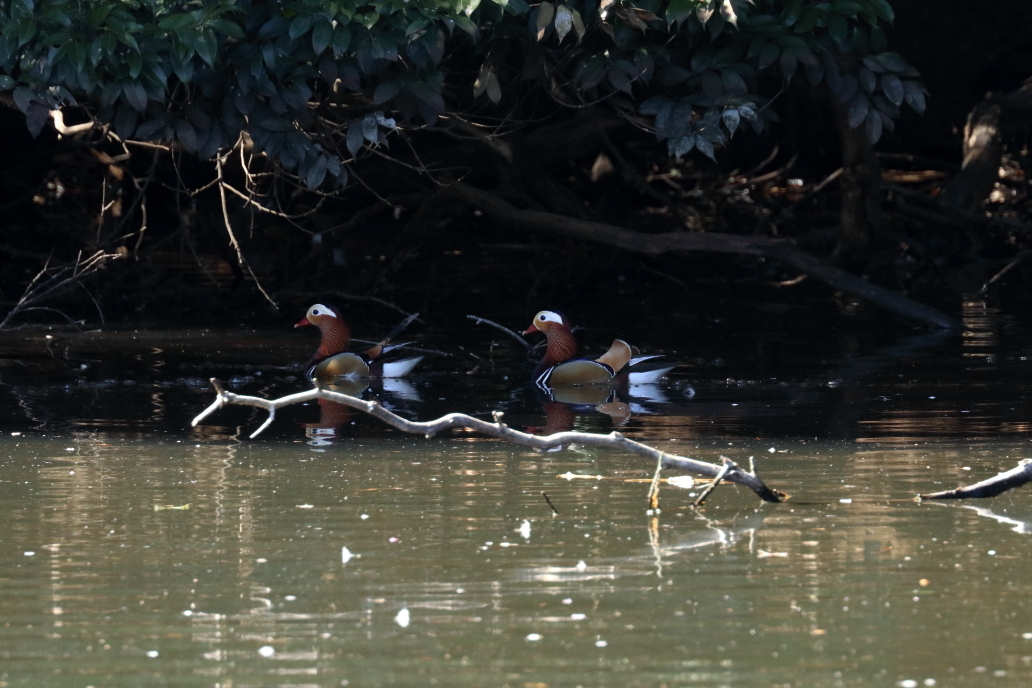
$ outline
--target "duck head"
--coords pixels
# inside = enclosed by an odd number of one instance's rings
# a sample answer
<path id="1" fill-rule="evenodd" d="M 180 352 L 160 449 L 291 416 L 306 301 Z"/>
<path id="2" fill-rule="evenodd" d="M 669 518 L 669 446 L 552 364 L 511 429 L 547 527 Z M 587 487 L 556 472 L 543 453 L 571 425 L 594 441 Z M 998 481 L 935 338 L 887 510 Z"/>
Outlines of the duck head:
<path id="1" fill-rule="evenodd" d="M 294 327 L 315 326 L 321 331 L 321 344 L 312 360 L 319 360 L 343 352 L 347 349 L 350 337 L 350 330 L 342 318 L 340 312 L 336 307 L 317 303 L 309 308 L 305 316 Z"/>
<path id="2" fill-rule="evenodd" d="M 523 333 L 524 335 L 539 331 L 546 335 L 547 347 L 543 362 L 553 365 L 573 358 L 576 354 L 576 342 L 572 334 L 572 330 L 565 317 L 561 313 L 554 311 L 541 311 L 534 316 L 531 324 Z"/>

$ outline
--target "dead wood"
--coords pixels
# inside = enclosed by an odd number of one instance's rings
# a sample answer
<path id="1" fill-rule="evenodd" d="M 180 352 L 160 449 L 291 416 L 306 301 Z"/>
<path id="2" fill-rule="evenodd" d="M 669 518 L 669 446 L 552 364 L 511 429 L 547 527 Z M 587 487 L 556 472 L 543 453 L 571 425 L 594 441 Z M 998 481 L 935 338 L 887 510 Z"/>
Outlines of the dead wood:
<path id="1" fill-rule="evenodd" d="M 991 286 L 1002 278 L 1010 271 L 1022 262 L 1032 256 L 1032 250 L 1025 250 L 1018 253 L 1000 270 L 987 281 L 981 288 L 979 293 L 983 295 L 987 294 Z"/>
<path id="2" fill-rule="evenodd" d="M 635 252 L 656 255 L 676 251 L 703 251 L 757 255 L 780 261 L 820 280 L 837 289 L 857 295 L 900 316 L 942 329 L 956 329 L 962 326 L 958 321 L 935 309 L 908 299 L 841 270 L 801 250 L 788 240 L 757 236 L 748 236 L 717 233 L 672 232 L 647 234 L 631 231 L 612 225 L 534 210 L 520 210 L 493 194 L 474 188 L 460 181 L 446 187 L 442 192 L 446 196 L 478 209 L 500 224 L 524 230 L 539 231 L 598 242 Z"/>
<path id="3" fill-rule="evenodd" d="M 1032 459 L 1022 459 L 1016 467 L 983 481 L 967 486 L 963 486 L 950 490 L 927 494 L 919 494 L 917 499 L 932 500 L 982 498 L 992 497 L 1021 486 L 1032 481 Z"/>
<path id="4" fill-rule="evenodd" d="M 723 480 L 746 486 L 766 502 L 779 502 L 785 500 L 786 494 L 769 487 L 753 473 L 747 472 L 737 466 L 719 465 L 666 453 L 647 445 L 631 440 L 616 431 L 607 435 L 579 432 L 560 432 L 545 436 L 538 436 L 514 430 L 501 422 L 502 413 L 496 413 L 494 423 L 458 413 L 450 413 L 435 420 L 423 422 L 410 421 L 393 413 L 375 401 L 367 401 L 348 395 L 319 388 L 270 400 L 252 396 L 240 395 L 227 391 L 217 379 L 212 378 L 211 383 L 217 393 L 217 399 L 193 420 L 191 425 L 195 426 L 225 405 L 243 405 L 265 409 L 269 414 L 268 418 L 250 437 L 255 437 L 272 424 L 276 410 L 290 405 L 318 399 L 335 402 L 364 412 L 403 432 L 422 434 L 429 438 L 449 428 L 463 427 L 522 446 L 530 447 L 541 451 L 575 443 L 580 445 L 621 449 L 650 460 L 660 462 L 664 469 L 674 469 L 712 477 L 723 475 Z"/>
<path id="5" fill-rule="evenodd" d="M 1003 150 L 1000 125 L 1001 105 L 986 99 L 975 107 L 969 115 L 964 132 L 963 158 L 962 169 L 943 190 L 939 202 L 944 205 L 971 211 L 977 209 L 988 196 L 998 176 Z"/>

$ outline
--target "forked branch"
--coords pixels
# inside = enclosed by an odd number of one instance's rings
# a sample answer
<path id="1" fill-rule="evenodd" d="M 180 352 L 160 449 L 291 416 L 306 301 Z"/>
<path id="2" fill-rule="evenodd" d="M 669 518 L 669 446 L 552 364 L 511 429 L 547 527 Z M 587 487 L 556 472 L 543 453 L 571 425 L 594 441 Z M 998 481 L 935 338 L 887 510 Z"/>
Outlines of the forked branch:
<path id="1" fill-rule="evenodd" d="M 690 472 L 714 478 L 723 474 L 723 480 L 747 487 L 755 492 L 763 501 L 776 502 L 784 501 L 786 495 L 765 485 L 754 473 L 750 473 L 737 466 L 719 465 L 666 453 L 647 445 L 631 440 L 616 431 L 605 435 L 580 432 L 561 432 L 546 436 L 538 436 L 514 430 L 501 422 L 501 414 L 497 412 L 493 423 L 460 413 L 452 413 L 431 421 L 422 422 L 410 421 L 393 413 L 375 401 L 367 401 L 348 395 L 319 388 L 274 399 L 267 399 L 228 392 L 216 378 L 210 381 L 218 395 L 215 401 L 192 421 L 193 427 L 225 405 L 244 405 L 265 409 L 269 414 L 268 418 L 250 437 L 256 437 L 274 422 L 276 410 L 290 405 L 318 399 L 335 402 L 364 412 L 403 432 L 422 434 L 429 438 L 449 428 L 466 428 L 522 446 L 545 450 L 575 443 L 580 445 L 621 449 L 641 457 L 660 462 L 663 468 Z"/>

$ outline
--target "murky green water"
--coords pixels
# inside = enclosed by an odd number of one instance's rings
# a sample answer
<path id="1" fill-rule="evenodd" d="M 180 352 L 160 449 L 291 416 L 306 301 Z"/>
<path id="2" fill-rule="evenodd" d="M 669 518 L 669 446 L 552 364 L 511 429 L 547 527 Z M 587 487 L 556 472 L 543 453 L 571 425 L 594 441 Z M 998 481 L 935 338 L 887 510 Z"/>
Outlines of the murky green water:
<path id="1" fill-rule="evenodd" d="M 664 486 L 659 516 L 644 512 L 650 466 L 619 452 L 574 449 L 542 454 L 461 433 L 432 440 L 400 435 L 367 418 L 315 405 L 288 409 L 261 439 L 246 439 L 264 415 L 247 409 L 226 409 L 195 430 L 188 421 L 212 400 L 206 377 L 235 378 L 240 391 L 272 397 L 302 388 L 294 363 L 307 359 L 310 341 L 267 333 L 189 333 L 61 335 L 48 346 L 41 333 L 6 335 L 0 342 L 0 499 L 6 519 L 0 544 L 0 686 L 550 686 L 1024 686 L 1032 682 L 1031 556 L 1032 498 L 1027 487 L 991 500 L 951 504 L 914 503 L 914 494 L 981 480 L 1031 455 L 1030 338 L 1022 328 L 971 309 L 966 335 L 901 337 L 892 333 L 807 339 L 784 333 L 712 336 L 717 327 L 691 341 L 657 342 L 690 364 L 655 389 L 637 390 L 605 406 L 549 407 L 524 386 L 519 352 L 491 346 L 489 333 L 466 343 L 480 358 L 433 359 L 407 384 L 365 390 L 405 416 L 426 419 L 453 410 L 485 415 L 500 408 L 514 427 L 612 429 L 695 458 L 754 458 L 765 481 L 794 495 L 786 505 L 761 505 L 748 491 L 721 486 L 701 513 L 687 508 L 693 491 Z"/>

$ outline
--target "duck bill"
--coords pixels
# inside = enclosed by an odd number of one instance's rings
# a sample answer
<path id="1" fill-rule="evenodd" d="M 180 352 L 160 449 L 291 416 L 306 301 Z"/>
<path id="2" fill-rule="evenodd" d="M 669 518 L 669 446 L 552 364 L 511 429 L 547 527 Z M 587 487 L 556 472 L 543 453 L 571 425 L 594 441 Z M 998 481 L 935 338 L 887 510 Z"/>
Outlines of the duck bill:
<path id="1" fill-rule="evenodd" d="M 295 324 L 294 328 L 305 326 L 310 326 L 313 324 L 307 319 L 309 318 L 305 317 Z"/>
<path id="2" fill-rule="evenodd" d="M 531 333 L 540 331 L 533 323 L 525 330 L 524 330 L 522 334 L 525 335 L 531 334 Z"/>

